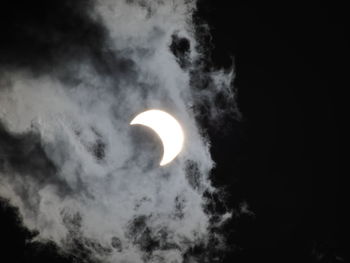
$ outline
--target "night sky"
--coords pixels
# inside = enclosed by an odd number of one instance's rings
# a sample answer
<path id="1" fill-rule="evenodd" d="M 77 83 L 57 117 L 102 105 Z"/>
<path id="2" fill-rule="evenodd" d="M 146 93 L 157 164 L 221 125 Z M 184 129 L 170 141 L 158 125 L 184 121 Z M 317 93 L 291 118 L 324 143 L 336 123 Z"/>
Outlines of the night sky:
<path id="1" fill-rule="evenodd" d="M 346 67 L 348 62 L 346 55 L 347 48 L 344 6 L 328 5 L 318 2 L 298 4 L 294 3 L 265 3 L 254 4 L 249 1 L 226 1 L 200 0 L 195 18 L 209 24 L 211 36 L 201 41 L 211 41 L 212 50 L 210 55 L 212 67 L 229 69 L 233 64 L 235 75 L 233 86 L 237 93 L 237 103 L 240 114 L 226 116 L 220 128 L 206 124 L 206 119 L 201 120 L 211 139 L 211 152 L 216 165 L 210 176 L 214 186 L 224 189 L 227 193 L 217 205 L 243 211 L 223 227 L 231 248 L 223 258 L 223 262 L 333 262 L 346 262 L 342 216 L 339 210 L 346 210 L 340 193 L 341 175 L 339 164 L 340 149 L 339 124 L 345 120 L 340 116 L 344 110 L 340 99 L 344 96 Z M 51 63 L 62 63 L 64 59 L 78 60 L 82 55 L 68 49 L 66 57 L 52 58 L 51 53 L 61 53 L 65 48 L 65 41 L 82 48 L 81 53 L 91 53 L 96 65 L 106 57 L 97 51 L 100 43 L 94 39 L 105 39 L 105 32 L 96 24 L 92 24 L 76 11 L 86 6 L 80 0 L 73 4 L 72 12 L 60 9 L 58 1 L 28 1 L 24 5 L 5 0 L 0 7 L 0 62 L 2 67 L 31 67 L 36 72 L 44 72 Z M 55 244 L 28 243 L 36 233 L 28 230 L 23 226 L 17 210 L 2 199 L 0 205 L 0 262 L 81 262 L 89 259 L 89 254 L 60 255 Z M 47 33 L 52 40 L 33 43 L 34 39 L 16 30 L 24 23 L 49 33 L 53 27 L 59 34 L 54 36 Z M 0 140 L 14 140 L 6 135 L 0 123 Z M 119 68 L 129 67 L 123 62 L 116 62 Z M 72 25 L 77 23 L 81 25 L 79 30 Z M 54 20 L 62 17 L 62 21 L 57 24 Z M 102 74 L 109 70 L 101 67 Z"/>
<path id="2" fill-rule="evenodd" d="M 228 54 L 233 56 L 236 74 L 235 87 L 238 91 L 238 103 L 243 117 L 241 123 L 229 122 L 228 126 L 232 129 L 224 138 L 217 133 L 212 134 L 214 159 L 219 162 L 216 179 L 219 184 L 230 185 L 232 204 L 240 200 L 247 200 L 255 214 L 253 218 L 240 220 L 235 227 L 237 232 L 232 233 L 232 241 L 242 245 L 242 252 L 232 256 L 232 262 L 255 262 L 259 261 L 280 262 L 340 262 L 345 248 L 340 241 L 343 229 L 340 220 L 342 207 L 340 193 L 339 146 L 339 124 L 343 120 L 340 116 L 342 109 L 340 98 L 345 86 L 346 55 L 347 43 L 345 39 L 344 13 L 341 6 L 331 5 L 323 5 L 319 3 L 254 4 L 241 1 L 233 1 L 229 3 L 203 5 L 202 13 L 212 27 L 212 34 L 214 41 L 213 61 L 221 65 L 228 65 L 231 61 Z"/>

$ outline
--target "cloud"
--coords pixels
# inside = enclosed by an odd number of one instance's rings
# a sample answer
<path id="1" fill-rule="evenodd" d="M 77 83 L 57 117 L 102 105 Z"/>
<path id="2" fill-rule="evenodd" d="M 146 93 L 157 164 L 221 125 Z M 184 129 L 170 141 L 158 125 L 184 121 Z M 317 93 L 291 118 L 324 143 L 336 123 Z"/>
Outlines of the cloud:
<path id="1" fill-rule="evenodd" d="M 208 200 L 204 195 L 217 190 L 211 186 L 208 176 L 214 165 L 210 155 L 210 142 L 203 134 L 198 120 L 205 114 L 217 124 L 224 112 L 234 112 L 234 94 L 231 88 L 233 73 L 221 70 L 203 71 L 205 48 L 201 46 L 193 19 L 196 1 L 96 0 L 98 1 L 54 1 L 53 8 L 40 1 L 49 18 L 43 22 L 30 17 L 11 24 L 22 29 L 16 36 L 10 35 L 7 43 L 16 42 L 14 46 L 1 46 L 8 50 L 6 60 L 0 61 L 0 171 L 0 193 L 18 207 L 26 227 L 39 230 L 38 241 L 53 241 L 68 253 L 87 253 L 90 258 L 110 262 L 205 262 L 211 259 L 208 253 L 194 253 L 195 248 L 208 246 L 213 238 L 211 214 L 204 208 Z M 166 167 L 158 167 L 160 149 L 156 137 L 148 131 L 129 126 L 130 121 L 137 113 L 150 108 L 159 108 L 171 113 L 182 123 L 186 137 L 185 148 L 178 158 Z M 19 44 L 12 39 L 18 36 L 26 41 Z M 217 237 L 217 250 L 222 245 Z M 223 101 L 225 109 L 217 104 Z"/>

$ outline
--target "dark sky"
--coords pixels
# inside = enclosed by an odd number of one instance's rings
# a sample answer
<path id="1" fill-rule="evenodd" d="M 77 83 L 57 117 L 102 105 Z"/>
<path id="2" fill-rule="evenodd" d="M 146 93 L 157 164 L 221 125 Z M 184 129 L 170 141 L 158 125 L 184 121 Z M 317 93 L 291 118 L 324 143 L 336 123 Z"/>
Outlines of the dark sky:
<path id="1" fill-rule="evenodd" d="M 200 0 L 198 16 L 209 23 L 211 27 L 213 49 L 212 58 L 214 67 L 229 67 L 233 58 L 236 75 L 234 85 L 238 93 L 237 101 L 243 118 L 239 121 L 228 119 L 224 130 L 208 130 L 212 140 L 212 153 L 217 165 L 211 176 L 215 185 L 226 187 L 229 193 L 228 206 L 237 207 L 243 202 L 247 202 L 254 215 L 244 215 L 227 226 L 228 240 L 238 248 L 231 253 L 227 253 L 226 262 L 341 262 L 346 259 L 344 246 L 342 242 L 341 205 L 339 155 L 339 126 L 343 119 L 340 114 L 345 112 L 340 99 L 344 96 L 346 64 L 348 60 L 345 54 L 347 49 L 344 6 L 326 5 L 319 3 L 298 4 L 294 3 L 273 4 L 264 3 L 254 4 L 249 1 L 226 1 Z M 38 65 L 42 65 L 41 59 L 50 58 L 50 52 L 59 52 L 67 39 L 78 46 L 89 43 L 89 38 L 104 37 L 104 32 L 95 25 L 90 25 L 84 18 L 60 9 L 53 10 L 48 1 L 29 1 L 19 15 L 26 15 L 26 20 L 13 16 L 14 4 L 1 4 L 1 36 L 0 53 L 2 57 L 1 65 L 28 65 L 34 56 L 39 56 Z M 54 245 L 24 244 L 33 234 L 21 227 L 14 209 L 0 201 L 0 256 L 7 259 L 0 262 L 72 262 L 73 258 L 65 258 L 57 254 Z M 55 26 L 57 44 L 45 50 L 45 42 L 33 44 L 31 37 L 15 33 L 24 21 L 34 28 L 41 23 L 46 23 L 46 31 Z M 84 26 L 77 36 L 73 24 L 78 22 Z M 64 22 L 57 24 L 54 19 L 66 14 Z M 85 8 L 84 1 L 76 1 L 76 8 Z M 94 48 L 87 44 L 84 52 L 93 52 Z"/>
<path id="2" fill-rule="evenodd" d="M 242 252 L 231 255 L 232 262 L 341 262 L 345 248 L 341 242 L 342 230 L 340 210 L 341 210 L 339 156 L 339 127 L 343 111 L 340 99 L 346 86 L 345 77 L 348 60 L 346 56 L 347 43 L 345 39 L 346 30 L 343 22 L 345 18 L 344 7 L 317 3 L 291 3 L 270 4 L 263 1 L 259 4 L 253 4 L 248 1 L 203 1 L 201 12 L 212 28 L 212 34 L 215 47 L 212 56 L 215 64 L 228 66 L 231 61 L 229 54 L 233 56 L 236 74 L 235 87 L 238 91 L 238 102 L 243 118 L 239 124 L 227 123 L 233 129 L 225 138 L 218 133 L 213 133 L 213 153 L 218 165 L 215 177 L 219 184 L 229 185 L 233 204 L 240 200 L 246 200 L 255 214 L 254 218 L 241 219 L 234 227 L 237 231 L 232 234 L 232 241 L 242 246 Z"/>

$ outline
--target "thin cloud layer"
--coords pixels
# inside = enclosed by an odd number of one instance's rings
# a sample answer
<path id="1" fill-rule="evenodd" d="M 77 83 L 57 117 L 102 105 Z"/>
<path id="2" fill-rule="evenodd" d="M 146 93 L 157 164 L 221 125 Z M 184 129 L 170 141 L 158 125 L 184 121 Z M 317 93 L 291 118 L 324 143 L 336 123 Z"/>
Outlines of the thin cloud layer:
<path id="1" fill-rule="evenodd" d="M 204 113 L 208 118 L 219 122 L 224 110 L 215 98 L 225 98 L 225 108 L 232 103 L 230 110 L 234 108 L 234 94 L 231 89 L 232 72 L 203 70 L 205 48 L 199 41 L 193 18 L 197 2 L 184 0 L 168 1 L 133 1 L 99 0 L 94 2 L 90 1 L 69 5 L 71 1 L 53 2 L 67 12 L 69 20 L 61 23 L 67 26 L 71 23 L 80 23 L 66 32 L 50 20 L 44 27 L 36 23 L 21 26 L 25 29 L 33 28 L 33 33 L 28 38 L 35 41 L 27 49 L 28 60 L 20 60 L 14 51 L 0 65 L 0 195 L 9 199 L 12 204 L 19 207 L 25 226 L 39 231 L 37 239 L 43 242 L 52 240 L 68 253 L 87 254 L 90 259 L 111 262 L 212 262 L 214 258 L 210 253 L 224 247 L 223 237 L 213 234 L 211 229 L 229 218 L 228 214 L 213 220 L 211 215 L 205 208 L 208 201 L 204 196 L 216 191 L 211 185 L 208 176 L 214 165 L 210 155 L 210 143 L 199 126 L 198 121 Z M 137 113 L 151 108 L 159 108 L 172 114 L 182 123 L 185 134 L 185 145 L 182 153 L 169 165 L 162 167 L 158 165 L 162 150 L 156 136 L 146 129 L 130 126 L 129 122 Z M 36 57 L 32 57 L 34 50 L 42 45 L 44 35 L 47 39 L 47 62 L 39 51 Z M 205 253 L 198 253 L 195 248 L 205 248 L 212 247 Z M 75 37 L 81 30 L 85 32 L 79 39 Z M 51 15 L 57 18 L 60 13 Z"/>

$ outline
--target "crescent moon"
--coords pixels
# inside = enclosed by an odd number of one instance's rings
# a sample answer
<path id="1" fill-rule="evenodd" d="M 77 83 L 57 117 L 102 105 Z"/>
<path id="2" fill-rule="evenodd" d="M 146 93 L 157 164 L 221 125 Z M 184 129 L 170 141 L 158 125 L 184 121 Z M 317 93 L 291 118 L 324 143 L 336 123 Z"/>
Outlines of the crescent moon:
<path id="1" fill-rule="evenodd" d="M 137 115 L 130 123 L 130 125 L 137 125 L 137 124 L 146 126 L 154 130 L 161 140 L 163 147 L 163 156 L 159 166 L 163 166 L 171 162 L 181 151 L 183 147 L 184 139 L 184 133 L 181 126 L 177 120 L 172 116 L 168 113 L 160 110 L 151 109 L 153 110 L 148 110 Z"/>

